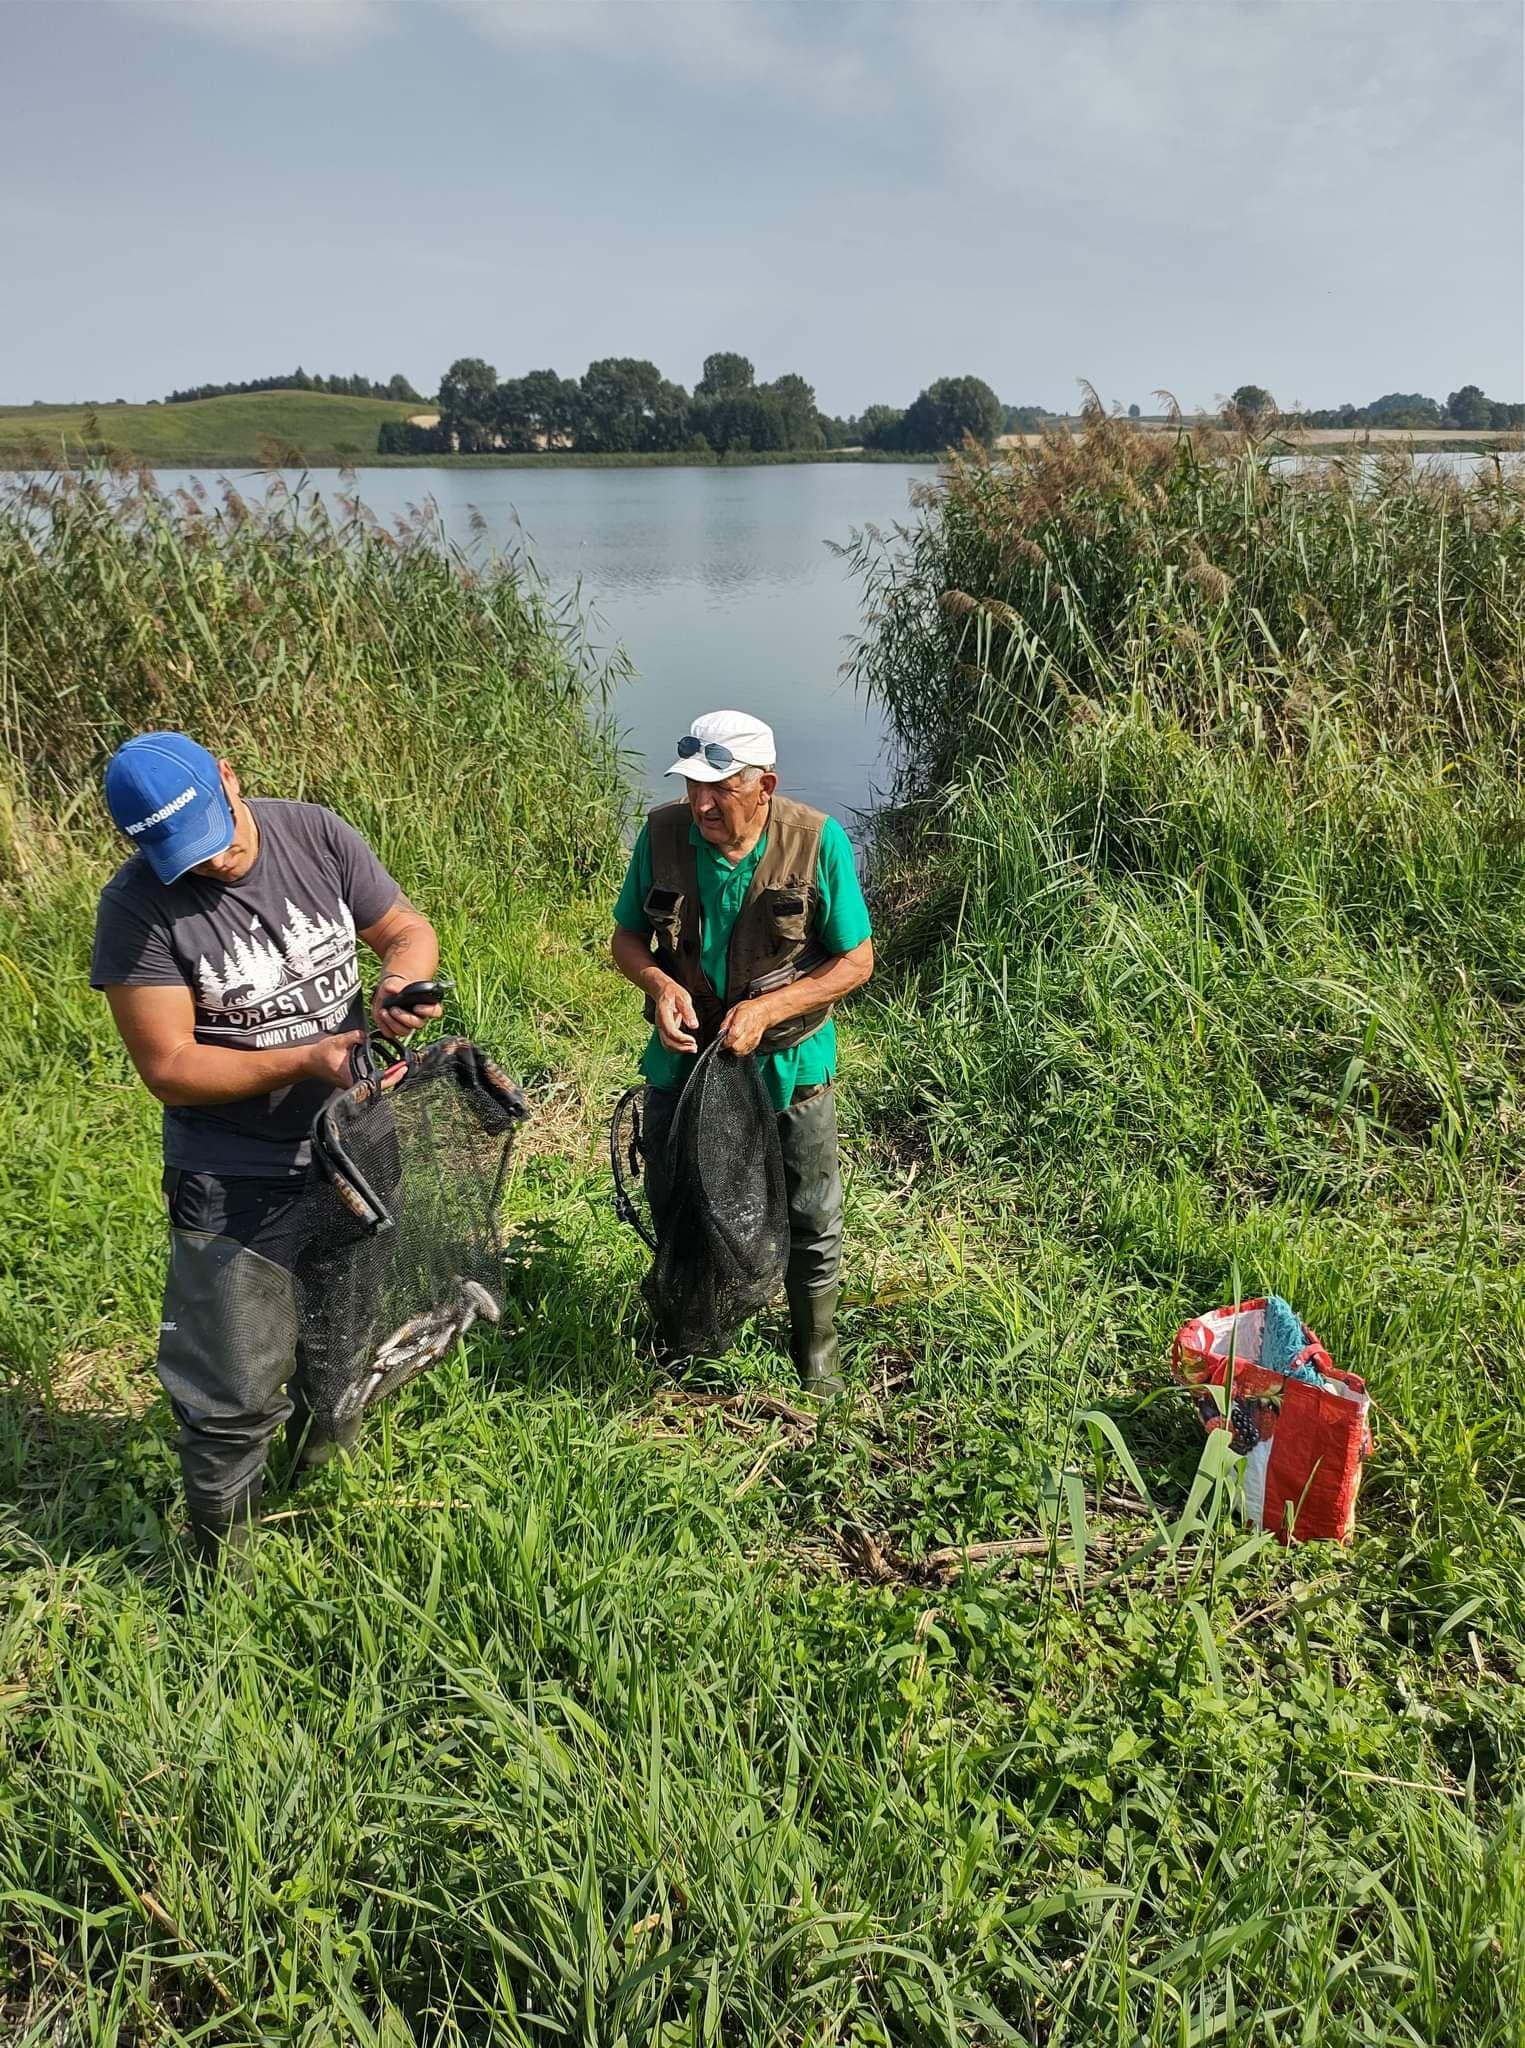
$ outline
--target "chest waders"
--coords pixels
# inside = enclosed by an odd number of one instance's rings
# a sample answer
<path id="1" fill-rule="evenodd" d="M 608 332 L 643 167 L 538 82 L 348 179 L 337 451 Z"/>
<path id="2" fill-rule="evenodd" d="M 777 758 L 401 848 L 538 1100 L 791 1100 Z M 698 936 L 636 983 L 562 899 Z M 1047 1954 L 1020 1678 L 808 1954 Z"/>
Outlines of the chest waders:
<path id="1" fill-rule="evenodd" d="M 520 1093 L 477 1045 L 448 1038 L 379 1066 L 367 1058 L 354 1085 L 333 1094 L 313 1125 L 311 1167 L 281 1181 L 168 1171 L 164 1183 L 173 1235 L 157 1366 L 181 1426 L 179 1447 L 193 1537 L 203 1554 L 242 1544 L 257 1513 L 270 1443 L 282 1422 L 303 1421 L 302 1464 L 320 1463 L 325 1449 L 353 1443 L 366 1409 L 441 1359 L 475 1321 L 497 1322 L 503 1283 L 498 1205 L 514 1129 L 527 1112 Z"/>
<path id="2" fill-rule="evenodd" d="M 787 1216 L 788 1251 L 784 1277 L 791 1321 L 791 1354 L 805 1392 L 830 1401 L 845 1393 L 835 1324 L 842 1224 L 842 1196 L 833 1087 L 828 1083 L 798 1090 L 790 1108 L 775 1116 L 765 1144 L 754 1130 L 744 1169 L 733 1136 L 746 1122 L 731 1078 L 700 1076 L 724 1015 L 734 1003 L 788 986 L 832 957 L 812 931 L 819 895 L 817 879 L 824 814 L 776 794 L 770 805 L 766 841 L 728 942 L 724 998 L 717 994 L 703 968 L 697 850 L 690 839 L 691 811 L 683 800 L 660 806 L 647 816 L 653 880 L 642 909 L 653 930 L 652 952 L 660 968 L 687 991 L 694 1003 L 701 1056 L 682 1098 L 648 1088 L 633 1130 L 620 1120 L 635 1113 L 630 1096 L 619 1107 L 612 1144 L 619 1212 L 639 1230 L 638 1205 L 630 1187 L 638 1154 L 657 1245 L 647 1297 L 669 1340 L 721 1333 L 730 1317 L 694 1315 L 692 1304 L 708 1294 L 739 1308 L 746 1292 L 733 1275 L 738 1253 L 726 1185 L 747 1190 L 760 1173 L 764 1197 L 749 1204 L 770 1220 L 755 1235 L 764 1250 L 776 1235 L 779 1193 Z M 770 1029 L 759 1042 L 759 1055 L 790 1049 L 811 1035 L 832 1015 L 828 1003 Z M 707 1277 L 692 1270 L 704 1239 L 710 1239 Z M 700 1094 L 725 1105 L 724 1114 L 704 1116 Z M 759 1279 L 769 1271 L 768 1257 L 748 1255 Z M 655 1003 L 647 999 L 645 1017 L 655 1023 Z M 782 1191 L 773 1178 L 782 1167 Z"/>

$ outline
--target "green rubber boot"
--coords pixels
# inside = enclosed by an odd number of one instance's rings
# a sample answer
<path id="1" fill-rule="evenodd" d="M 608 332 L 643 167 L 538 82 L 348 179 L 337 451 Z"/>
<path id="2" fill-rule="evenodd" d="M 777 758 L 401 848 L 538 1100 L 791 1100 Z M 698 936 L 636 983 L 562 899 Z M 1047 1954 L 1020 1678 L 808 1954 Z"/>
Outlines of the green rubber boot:
<path id="1" fill-rule="evenodd" d="M 290 1439 L 295 1450 L 294 1479 L 324 1467 L 334 1456 L 348 1456 L 353 1450 L 361 1434 L 362 1418 L 356 1417 L 353 1421 L 339 1426 L 332 1434 L 320 1433 L 314 1425 L 306 1425 Z"/>
<path id="2" fill-rule="evenodd" d="M 786 1283 L 791 1322 L 791 1354 L 799 1375 L 803 1393 L 827 1403 L 845 1397 L 847 1390 L 839 1371 L 840 1349 L 834 1320 L 841 1288 L 834 1286 L 812 1292 L 793 1279 Z"/>

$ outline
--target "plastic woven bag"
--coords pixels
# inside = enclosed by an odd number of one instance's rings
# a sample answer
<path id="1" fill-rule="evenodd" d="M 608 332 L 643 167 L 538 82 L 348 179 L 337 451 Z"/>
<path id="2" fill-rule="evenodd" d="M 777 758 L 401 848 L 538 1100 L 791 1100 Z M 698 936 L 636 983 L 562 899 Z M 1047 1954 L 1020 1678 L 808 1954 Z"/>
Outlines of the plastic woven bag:
<path id="1" fill-rule="evenodd" d="M 1372 1448 L 1369 1395 L 1360 1377 L 1337 1369 L 1315 1333 L 1303 1325 L 1304 1345 L 1281 1371 L 1268 1371 L 1259 1364 L 1267 1298 L 1257 1297 L 1212 1311 L 1183 1325 L 1173 1341 L 1173 1367 L 1179 1380 L 1202 1391 L 1197 1404 L 1206 1429 L 1229 1428 L 1235 1449 L 1245 1456 L 1243 1507 L 1246 1519 L 1276 1534 L 1281 1542 L 1317 1540 L 1347 1541 L 1351 1535 L 1364 1460 Z M 1227 1413 L 1210 1391 L 1227 1388 Z"/>

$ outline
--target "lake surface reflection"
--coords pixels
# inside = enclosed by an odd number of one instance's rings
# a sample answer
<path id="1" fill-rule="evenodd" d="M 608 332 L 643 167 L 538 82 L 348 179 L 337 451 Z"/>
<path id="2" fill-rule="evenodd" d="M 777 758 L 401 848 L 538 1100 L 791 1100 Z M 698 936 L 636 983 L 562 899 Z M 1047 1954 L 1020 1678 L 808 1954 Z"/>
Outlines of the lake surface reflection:
<path id="1" fill-rule="evenodd" d="M 553 592 L 579 590 L 594 643 L 607 652 L 622 644 L 637 673 L 615 696 L 614 713 L 627 734 L 648 792 L 660 798 L 677 787 L 662 780 L 679 736 L 701 710 L 732 706 L 752 710 L 775 727 L 785 789 L 849 822 L 888 779 L 881 721 L 837 672 L 859 622 L 860 590 L 846 565 L 826 546 L 868 523 L 886 527 L 910 517 L 909 486 L 934 474 L 927 466 L 855 464 L 757 467 L 613 469 L 361 468 L 353 488 L 383 522 L 433 499 L 449 536 L 466 548 L 528 549 Z M 313 471 L 311 480 L 331 499 L 344 487 L 335 471 Z M 160 471 L 165 489 L 190 480 L 188 472 Z"/>

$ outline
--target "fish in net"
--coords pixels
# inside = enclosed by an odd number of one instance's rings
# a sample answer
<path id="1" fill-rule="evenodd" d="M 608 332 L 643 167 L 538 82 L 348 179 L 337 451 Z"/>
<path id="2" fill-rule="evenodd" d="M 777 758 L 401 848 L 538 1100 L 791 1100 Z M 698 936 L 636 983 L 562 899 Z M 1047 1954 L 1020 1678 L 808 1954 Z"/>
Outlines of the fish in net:
<path id="1" fill-rule="evenodd" d="M 653 1260 L 644 1293 L 665 1344 L 678 1356 L 715 1355 L 726 1350 L 742 1321 L 777 1297 L 783 1287 L 789 1248 L 787 1192 L 776 1117 L 753 1056 L 734 1055 L 715 1041 L 698 1056 L 673 1116 L 661 1165 L 662 1198 L 652 1203 L 657 1227 Z"/>
<path id="2" fill-rule="evenodd" d="M 315 1122 L 306 1198 L 306 1241 L 295 1262 L 300 1329 L 299 1384 L 318 1428 L 331 1433 L 432 1365 L 478 1320 L 499 1321 L 503 1266 L 499 1203 L 515 1127 L 528 1113 L 521 1094 L 478 1046 L 459 1038 L 439 1041 L 369 1074 L 331 1100 Z"/>

